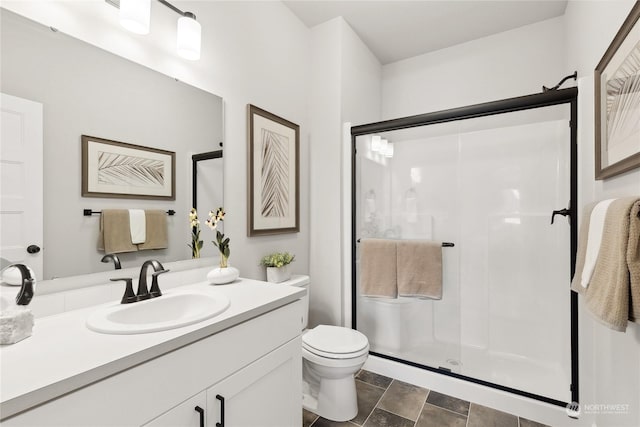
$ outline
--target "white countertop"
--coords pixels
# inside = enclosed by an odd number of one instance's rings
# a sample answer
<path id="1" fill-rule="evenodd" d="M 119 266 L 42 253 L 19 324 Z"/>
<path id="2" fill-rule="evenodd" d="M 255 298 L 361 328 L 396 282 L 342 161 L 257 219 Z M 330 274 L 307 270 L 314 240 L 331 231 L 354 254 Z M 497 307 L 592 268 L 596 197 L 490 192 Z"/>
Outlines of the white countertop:
<path id="1" fill-rule="evenodd" d="M 224 294 L 232 302 L 227 310 L 216 317 L 188 326 L 160 332 L 130 335 L 110 335 L 90 331 L 85 324 L 86 318 L 95 310 L 96 306 L 36 319 L 32 336 L 16 344 L 0 346 L 0 416 L 4 419 L 37 405 L 129 368 L 270 311 L 299 299 L 306 293 L 307 289 L 246 279 L 238 279 L 233 284 L 213 286 L 203 282 L 162 291 L 166 294 L 179 290 L 196 289 L 200 291 Z M 116 301 L 104 305 L 113 305 Z"/>

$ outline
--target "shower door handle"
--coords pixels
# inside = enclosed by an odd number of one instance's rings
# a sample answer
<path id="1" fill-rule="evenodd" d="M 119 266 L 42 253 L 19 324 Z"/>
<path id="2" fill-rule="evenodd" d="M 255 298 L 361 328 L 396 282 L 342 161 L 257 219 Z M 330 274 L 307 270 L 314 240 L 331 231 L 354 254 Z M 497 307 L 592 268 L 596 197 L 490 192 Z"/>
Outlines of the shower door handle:
<path id="1" fill-rule="evenodd" d="M 569 216 L 570 216 L 571 213 L 570 210 L 571 209 L 566 208 L 559 210 L 555 210 L 552 212 L 551 223 L 552 224 L 554 224 L 554 219 L 556 215 Z"/>

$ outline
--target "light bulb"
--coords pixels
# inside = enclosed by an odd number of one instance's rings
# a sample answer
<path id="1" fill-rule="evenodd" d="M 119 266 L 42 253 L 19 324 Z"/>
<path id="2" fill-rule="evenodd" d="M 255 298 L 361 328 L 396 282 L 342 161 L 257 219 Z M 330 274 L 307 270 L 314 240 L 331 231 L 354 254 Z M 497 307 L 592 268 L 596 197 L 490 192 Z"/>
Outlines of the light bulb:
<path id="1" fill-rule="evenodd" d="M 385 147 L 383 151 L 380 152 L 384 155 L 384 156 L 388 158 L 392 158 L 394 154 L 394 144 L 390 142 L 388 142 Z"/>
<path id="2" fill-rule="evenodd" d="M 381 147 L 381 137 L 378 135 L 373 135 L 371 139 L 371 150 L 375 152 L 379 152 Z"/>
<path id="3" fill-rule="evenodd" d="M 381 139 L 380 149 L 379 150 L 380 154 L 384 155 L 384 153 L 387 148 L 388 144 L 388 140 L 386 139 Z"/>
<path id="4" fill-rule="evenodd" d="M 123 27 L 132 32 L 138 34 L 148 34 L 150 26 L 150 11 L 151 5 L 150 0 L 120 0 L 120 6 L 119 15 L 120 23 Z"/>
<path id="5" fill-rule="evenodd" d="M 193 13 L 185 12 L 183 16 L 178 19 L 177 34 L 177 50 L 179 55 L 189 60 L 200 60 L 201 40 L 201 25 L 197 22 Z"/>

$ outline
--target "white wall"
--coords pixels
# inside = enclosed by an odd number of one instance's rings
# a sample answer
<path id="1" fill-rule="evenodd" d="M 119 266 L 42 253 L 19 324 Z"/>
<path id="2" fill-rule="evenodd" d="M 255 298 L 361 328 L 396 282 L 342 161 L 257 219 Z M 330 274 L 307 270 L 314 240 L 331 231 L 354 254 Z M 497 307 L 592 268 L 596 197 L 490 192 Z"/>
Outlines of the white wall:
<path id="1" fill-rule="evenodd" d="M 552 86 L 575 69 L 565 65 L 565 34 L 562 17 L 560 17 L 472 41 L 445 49 L 389 64 L 383 67 L 382 102 L 382 119 L 390 119 L 469 105 L 540 92 L 543 85 Z"/>
<path id="2" fill-rule="evenodd" d="M 340 325 L 345 323 L 343 292 L 350 286 L 350 281 L 342 281 L 351 264 L 346 262 L 342 251 L 351 249 L 343 247 L 343 233 L 350 233 L 343 221 L 343 192 L 345 182 L 350 182 L 350 171 L 342 169 L 343 161 L 350 161 L 343 158 L 342 123 L 349 122 L 356 124 L 377 121 L 380 117 L 380 88 L 381 68 L 379 62 L 342 18 L 336 18 L 312 28 L 310 96 L 311 143 L 311 204 L 310 273 L 312 284 L 310 291 L 310 325 L 323 323 Z"/>
<path id="3" fill-rule="evenodd" d="M 175 54 L 175 28 L 177 15 L 159 4 L 153 3 L 150 35 L 145 36 L 133 35 L 119 26 L 116 9 L 100 0 L 78 2 L 44 1 L 3 1 L 3 7 L 80 39 L 220 96 L 225 100 L 225 148 L 225 232 L 231 239 L 231 263 L 239 269 L 244 277 L 264 279 L 264 271 L 257 265 L 261 256 L 274 250 L 286 250 L 296 254 L 294 273 L 307 273 L 309 269 L 309 160 L 307 116 L 308 77 L 310 58 L 310 32 L 281 2 L 174 2 L 178 8 L 194 12 L 203 29 L 202 54 L 200 61 L 192 62 L 182 59 Z M 268 237 L 248 238 L 246 226 L 247 205 L 246 196 L 246 106 L 249 102 L 300 125 L 301 129 L 301 210 L 301 229 L 299 233 Z M 203 230 L 206 244 L 212 239 L 206 237 L 207 230 Z"/>
<path id="4" fill-rule="evenodd" d="M 593 71 L 634 4 L 633 0 L 617 1 L 569 1 L 565 16 L 567 35 L 567 61 L 579 71 L 579 127 L 578 131 L 579 157 L 579 188 L 580 206 L 607 198 L 640 195 L 640 170 L 636 170 L 602 181 L 594 180 L 594 91 Z M 584 307 L 580 298 L 580 344 L 581 404 L 629 404 L 629 410 L 619 414 L 608 414 L 595 411 L 595 421 L 599 427 L 640 426 L 640 325 L 630 323 L 625 333 L 611 331 L 594 320 Z"/>

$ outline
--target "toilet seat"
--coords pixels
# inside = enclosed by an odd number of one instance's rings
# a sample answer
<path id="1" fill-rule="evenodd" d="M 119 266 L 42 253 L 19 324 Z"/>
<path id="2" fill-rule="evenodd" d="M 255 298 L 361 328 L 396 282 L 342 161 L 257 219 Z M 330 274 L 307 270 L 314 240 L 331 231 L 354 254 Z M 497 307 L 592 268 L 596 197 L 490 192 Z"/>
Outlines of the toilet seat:
<path id="1" fill-rule="evenodd" d="M 318 356 L 333 359 L 350 359 L 357 358 L 368 353 L 369 347 L 368 339 L 364 334 L 352 329 L 336 326 L 320 325 L 302 335 L 302 345 L 305 350 Z"/>

